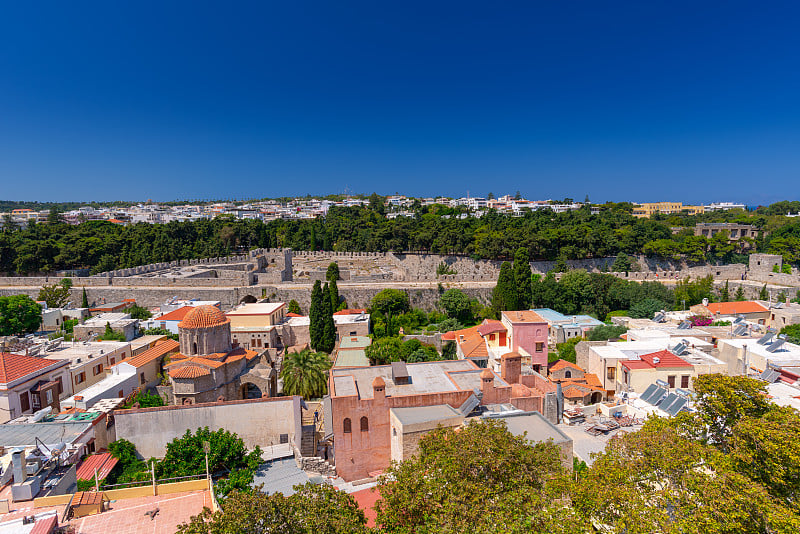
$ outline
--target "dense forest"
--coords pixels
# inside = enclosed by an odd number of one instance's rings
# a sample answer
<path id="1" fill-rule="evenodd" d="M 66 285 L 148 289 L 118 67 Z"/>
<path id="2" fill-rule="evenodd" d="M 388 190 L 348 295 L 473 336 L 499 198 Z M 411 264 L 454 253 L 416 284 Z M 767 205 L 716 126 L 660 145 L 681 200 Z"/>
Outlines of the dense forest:
<path id="1" fill-rule="evenodd" d="M 664 259 L 685 259 L 690 262 L 743 262 L 745 253 L 755 250 L 783 254 L 786 262 L 797 263 L 800 257 L 800 218 L 787 218 L 781 214 L 795 209 L 793 203 L 782 203 L 752 212 L 736 211 L 711 213 L 697 216 L 677 215 L 638 219 L 631 215 L 631 203 L 601 205 L 598 214 L 592 215 L 588 206 L 565 214 L 539 210 L 517 217 L 490 212 L 481 217 L 473 217 L 461 210 L 442 206 L 416 207 L 413 216 L 386 217 L 383 206 L 332 208 L 324 219 L 259 221 L 234 219 L 228 216 L 194 222 L 176 222 L 160 225 L 140 224 L 121 226 L 102 221 L 90 221 L 74 226 L 54 221 L 23 228 L 5 226 L 0 234 L 0 273 L 31 274 L 86 267 L 98 272 L 156 262 L 225 255 L 259 247 L 289 247 L 296 250 L 387 251 L 469 255 L 477 259 L 511 259 L 518 248 L 527 249 L 531 260 L 577 259 L 641 253 Z M 764 230 L 767 236 L 731 244 L 723 234 L 710 238 L 694 236 L 692 228 L 697 222 L 744 222 Z"/>

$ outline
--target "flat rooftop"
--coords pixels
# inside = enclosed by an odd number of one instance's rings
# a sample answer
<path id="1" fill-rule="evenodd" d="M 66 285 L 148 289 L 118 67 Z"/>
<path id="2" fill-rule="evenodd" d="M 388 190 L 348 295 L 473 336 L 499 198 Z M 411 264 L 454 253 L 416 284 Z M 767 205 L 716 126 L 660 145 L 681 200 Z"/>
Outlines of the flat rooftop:
<path id="1" fill-rule="evenodd" d="M 411 379 L 409 384 L 396 385 L 392 379 L 392 370 L 390 365 L 376 366 L 360 368 L 332 369 L 331 373 L 333 385 L 332 397 L 340 396 L 359 395 L 360 399 L 373 399 L 372 381 L 379 376 L 386 382 L 386 396 L 414 395 L 467 390 L 471 391 L 475 388 L 480 388 L 480 374 L 482 370 L 469 360 L 448 360 L 442 361 L 407 364 L 407 370 Z M 495 380 L 501 385 L 508 385 L 496 375 Z"/>
<path id="2" fill-rule="evenodd" d="M 409 407 L 391 408 L 391 412 L 404 426 L 428 422 L 432 422 L 457 417 L 464 417 L 459 411 L 446 404 L 441 405 L 436 405 L 420 407 Z"/>
<path id="3" fill-rule="evenodd" d="M 342 336 L 340 343 L 340 349 L 363 348 L 371 345 L 372 341 L 369 337 L 365 336 Z"/>
<path id="4" fill-rule="evenodd" d="M 154 343 L 162 339 L 166 339 L 166 335 L 145 335 L 130 341 L 131 349 L 134 351 L 139 349 L 143 347 Z"/>
<path id="5" fill-rule="evenodd" d="M 349 349 L 347 350 L 339 350 L 337 356 L 334 366 L 335 368 L 354 367 L 365 367 L 371 365 L 363 349 Z"/>
<path id="6" fill-rule="evenodd" d="M 76 359 L 81 358 L 81 365 L 87 360 L 119 350 L 130 349 L 130 342 L 108 341 L 95 341 L 93 342 L 62 342 L 59 349 L 50 352 L 46 352 L 42 355 L 52 359 L 70 360 L 77 365 Z"/>
<path id="7" fill-rule="evenodd" d="M 800 361 L 800 346 L 786 342 L 778 348 L 774 353 L 767 350 L 771 345 L 762 345 L 751 339 L 727 339 L 719 341 L 720 350 L 724 349 L 722 345 L 726 345 L 741 349 L 746 346 L 749 353 L 756 354 L 779 365 L 788 366 L 796 366 Z M 773 344 L 775 339 L 773 337 Z"/>
<path id="8" fill-rule="evenodd" d="M 55 422 L 21 423 L 4 424 L 0 425 L 0 446 L 7 447 L 20 447 L 35 446 L 37 438 L 48 445 L 64 442 L 71 443 L 78 439 L 82 434 L 92 427 L 92 422 L 71 421 Z"/>
<path id="9" fill-rule="evenodd" d="M 546 308 L 539 308 L 531 310 L 543 318 L 548 323 L 566 326 L 572 325 L 577 326 L 598 326 L 604 324 L 597 319 L 588 315 L 565 315 L 552 309 Z"/>
<path id="10" fill-rule="evenodd" d="M 125 321 L 135 321 L 135 319 L 131 319 L 129 314 L 125 313 L 104 313 L 88 319 L 84 322 L 84 326 L 105 326 L 106 322 L 112 324 Z"/>
<path id="11" fill-rule="evenodd" d="M 529 440 L 535 442 L 544 442 L 551 440 L 556 444 L 570 442 L 573 440 L 551 423 L 538 412 L 530 412 L 503 414 L 485 416 L 484 414 L 483 418 L 500 420 L 505 422 L 508 430 L 515 436 L 524 436 Z"/>
<path id="12" fill-rule="evenodd" d="M 277 311 L 281 308 L 285 306 L 285 303 L 251 303 L 249 304 L 245 304 L 226 313 L 227 316 L 269 315 Z"/>

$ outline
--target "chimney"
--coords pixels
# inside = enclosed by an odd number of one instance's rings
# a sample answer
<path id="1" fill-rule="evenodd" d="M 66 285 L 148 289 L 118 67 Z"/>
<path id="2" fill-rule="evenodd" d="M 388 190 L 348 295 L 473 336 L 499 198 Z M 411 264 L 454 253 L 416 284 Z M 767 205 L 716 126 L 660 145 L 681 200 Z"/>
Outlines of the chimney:
<path id="1" fill-rule="evenodd" d="M 516 352 L 510 352 L 505 354 L 501 358 L 501 378 L 510 385 L 519 382 L 519 378 L 521 374 L 521 356 Z"/>
<path id="2" fill-rule="evenodd" d="M 12 457 L 13 478 L 14 484 L 20 484 L 24 482 L 27 477 L 24 453 L 24 449 L 20 448 L 17 448 L 11 451 Z"/>
<path id="3" fill-rule="evenodd" d="M 707 307 L 709 303 L 709 302 L 708 298 L 703 298 L 702 301 L 702 305 L 705 307 Z"/>
<path id="4" fill-rule="evenodd" d="M 496 395 L 494 383 L 494 373 L 488 369 L 484 369 L 480 374 L 481 384 L 480 388 L 482 393 L 482 404 L 496 404 Z"/>
<path id="5" fill-rule="evenodd" d="M 373 399 L 377 402 L 383 402 L 385 399 L 385 380 L 379 376 L 374 379 L 372 383 L 373 391 Z"/>

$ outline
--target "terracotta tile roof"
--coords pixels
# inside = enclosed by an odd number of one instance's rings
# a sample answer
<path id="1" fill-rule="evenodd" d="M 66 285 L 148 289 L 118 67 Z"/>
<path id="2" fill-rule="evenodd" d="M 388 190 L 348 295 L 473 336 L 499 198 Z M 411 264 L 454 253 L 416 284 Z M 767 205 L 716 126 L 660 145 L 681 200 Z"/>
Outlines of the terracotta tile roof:
<path id="1" fill-rule="evenodd" d="M 132 358 L 118 362 L 116 365 L 123 362 L 138 368 L 143 366 L 169 353 L 178 349 L 180 345 L 179 342 L 172 339 L 168 339 L 158 343 L 154 346 L 142 353 Z"/>
<path id="2" fill-rule="evenodd" d="M 10 382 L 29 375 L 58 363 L 61 362 L 68 366 L 68 360 L 56 360 L 38 357 L 7 353 L 0 353 L 0 383 L 8 384 Z"/>
<path id="3" fill-rule="evenodd" d="M 182 321 L 189 312 L 191 312 L 194 307 L 192 306 L 184 306 L 161 316 L 152 320 L 156 321 Z"/>
<path id="4" fill-rule="evenodd" d="M 546 321 L 536 312 L 529 310 L 523 310 L 519 311 L 502 311 L 501 313 L 507 317 L 513 323 L 518 323 L 522 322 L 527 323 L 546 323 Z"/>
<path id="5" fill-rule="evenodd" d="M 221 367 L 225 363 L 224 361 L 214 360 L 209 359 L 200 357 L 186 357 L 176 361 L 172 361 L 165 367 L 169 368 L 177 365 L 178 364 L 184 364 L 188 363 L 197 364 L 210 368 L 216 368 Z"/>
<path id="6" fill-rule="evenodd" d="M 566 386 L 562 386 L 562 392 L 565 397 L 573 399 L 578 398 L 584 398 L 589 391 L 585 391 L 576 385 L 575 384 L 571 384 Z"/>
<path id="7" fill-rule="evenodd" d="M 186 365 L 168 372 L 169 376 L 180 379 L 191 379 L 203 376 L 210 375 L 210 370 L 194 365 Z"/>
<path id="8" fill-rule="evenodd" d="M 54 531 L 57 526 L 57 519 L 59 515 L 55 514 L 44 518 L 36 520 L 33 527 L 28 534 L 50 534 Z"/>
<path id="9" fill-rule="evenodd" d="M 118 459 L 112 456 L 108 451 L 104 453 L 94 454 L 86 457 L 77 469 L 76 475 L 78 480 L 91 480 L 95 475 L 95 469 L 97 469 L 98 479 L 101 480 L 105 479 L 118 462 Z"/>
<path id="10" fill-rule="evenodd" d="M 303 315 L 291 312 L 290 312 L 286 314 L 286 317 L 303 317 Z"/>
<path id="11" fill-rule="evenodd" d="M 739 302 L 710 303 L 707 307 L 712 314 L 730 315 L 752 313 L 768 312 L 768 309 L 759 303 L 752 301 L 743 301 Z"/>
<path id="12" fill-rule="evenodd" d="M 562 359 L 558 359 L 549 369 L 550 373 L 551 372 L 559 370 L 563 368 L 569 368 L 584 371 L 582 368 L 575 364 Z"/>
<path id="13" fill-rule="evenodd" d="M 75 493 L 72 502 L 72 506 L 89 505 L 101 504 L 103 501 L 103 496 L 102 492 L 86 491 Z"/>
<path id="14" fill-rule="evenodd" d="M 230 321 L 220 309 L 215 306 L 207 305 L 193 307 L 193 308 L 178 325 L 179 328 L 188 329 L 195 329 L 212 327 L 230 323 Z"/>
<path id="15" fill-rule="evenodd" d="M 349 315 L 356 315 L 366 313 L 366 309 L 343 309 L 332 314 L 336 316 Z"/>
<path id="16" fill-rule="evenodd" d="M 493 320 L 484 320 L 482 324 L 478 326 L 477 331 L 481 336 L 485 336 L 492 333 L 503 332 L 507 331 L 506 327 L 503 325 L 501 321 Z"/>
<path id="17" fill-rule="evenodd" d="M 662 350 L 653 353 L 640 356 L 641 360 L 627 360 L 622 362 L 622 365 L 630 369 L 657 368 L 677 368 L 682 367 L 689 368 L 693 367 L 689 363 L 673 353 L 666 350 Z"/>

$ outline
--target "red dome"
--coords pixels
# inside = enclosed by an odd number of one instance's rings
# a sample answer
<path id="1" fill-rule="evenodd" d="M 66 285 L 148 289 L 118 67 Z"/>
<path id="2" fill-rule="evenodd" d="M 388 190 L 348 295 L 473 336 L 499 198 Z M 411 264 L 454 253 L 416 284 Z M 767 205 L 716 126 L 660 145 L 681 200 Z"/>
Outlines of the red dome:
<path id="1" fill-rule="evenodd" d="M 203 305 L 196 307 L 190 311 L 177 326 L 182 329 L 194 329 L 205 328 L 222 325 L 229 323 L 230 321 L 218 307 L 209 305 Z"/>

